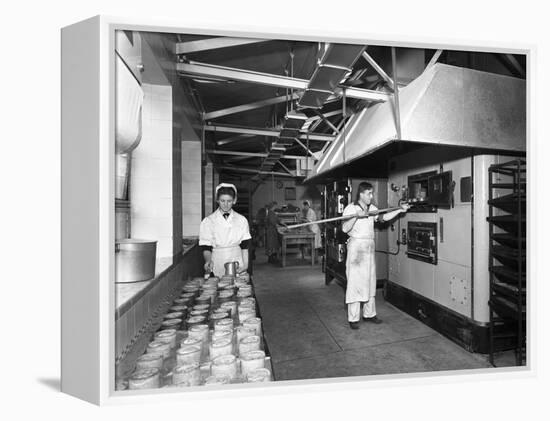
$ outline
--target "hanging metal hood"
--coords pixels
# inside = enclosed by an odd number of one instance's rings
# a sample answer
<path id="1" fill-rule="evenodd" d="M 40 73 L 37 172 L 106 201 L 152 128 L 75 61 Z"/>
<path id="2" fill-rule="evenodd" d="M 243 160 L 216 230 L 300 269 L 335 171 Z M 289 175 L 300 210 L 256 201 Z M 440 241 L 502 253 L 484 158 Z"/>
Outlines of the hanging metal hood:
<path id="1" fill-rule="evenodd" d="M 324 155 L 318 162 L 308 180 L 343 166 L 395 142 L 410 142 L 479 148 L 485 150 L 526 152 L 526 80 L 442 64 L 434 64 L 408 85 L 399 90 L 399 106 L 401 118 L 401 140 L 397 136 L 393 103 L 389 101 L 372 105 L 353 116 Z"/>

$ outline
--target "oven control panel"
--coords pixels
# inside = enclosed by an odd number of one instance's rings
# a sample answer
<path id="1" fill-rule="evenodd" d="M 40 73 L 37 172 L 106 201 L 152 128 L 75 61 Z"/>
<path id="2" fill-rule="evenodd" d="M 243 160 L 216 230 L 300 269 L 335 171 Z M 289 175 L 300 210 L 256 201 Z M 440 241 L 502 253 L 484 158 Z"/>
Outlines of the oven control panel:
<path id="1" fill-rule="evenodd" d="M 433 264 L 437 264 L 437 224 L 435 223 L 408 221 L 407 250 L 406 254 L 410 258 Z"/>

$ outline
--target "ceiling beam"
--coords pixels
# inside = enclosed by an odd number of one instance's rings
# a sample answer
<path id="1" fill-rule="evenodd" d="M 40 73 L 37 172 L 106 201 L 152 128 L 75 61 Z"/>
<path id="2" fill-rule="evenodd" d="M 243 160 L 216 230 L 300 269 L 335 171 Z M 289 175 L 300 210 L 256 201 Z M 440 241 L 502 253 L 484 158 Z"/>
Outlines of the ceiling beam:
<path id="1" fill-rule="evenodd" d="M 213 65 L 191 61 L 188 63 L 176 63 L 177 69 L 181 76 L 190 75 L 194 75 L 214 77 L 230 80 L 238 81 L 299 90 L 303 90 L 307 88 L 309 82 L 308 80 L 264 73 L 228 67 Z M 339 87 L 335 89 L 335 93 L 338 97 L 342 95 L 345 88 L 347 97 L 372 101 L 380 101 L 385 102 L 390 98 L 389 94 L 382 92 L 350 87 Z"/>
<path id="2" fill-rule="evenodd" d="M 443 51 L 442 49 L 436 51 L 430 60 L 425 69 L 426 70 L 432 67 L 437 61 L 440 57 Z"/>
<path id="3" fill-rule="evenodd" d="M 305 145 L 298 139 L 295 139 L 298 144 L 307 152 L 314 158 L 317 159 L 316 155 Z"/>
<path id="4" fill-rule="evenodd" d="M 319 117 L 320 118 L 337 134 L 339 133 L 339 129 L 332 124 L 332 122 L 330 122 L 326 116 L 316 109 L 314 111 Z"/>
<path id="5" fill-rule="evenodd" d="M 315 131 L 316 128 L 321 124 L 323 120 L 315 116 L 315 120 L 312 123 L 308 128 L 308 131 L 311 132 Z"/>
<path id="6" fill-rule="evenodd" d="M 231 163 L 245 160 L 254 159 L 257 157 L 250 156 L 234 156 L 225 159 L 225 162 L 233 164 Z"/>
<path id="7" fill-rule="evenodd" d="M 186 54 L 193 53 L 215 49 L 239 46 L 268 41 L 268 40 L 259 39 L 243 38 L 221 37 L 214 37 L 216 38 L 211 38 L 192 41 L 176 43 L 176 54 Z"/>
<path id="8" fill-rule="evenodd" d="M 256 169 L 250 168 L 237 167 L 229 166 L 216 166 L 217 169 L 234 171 L 237 172 L 241 172 L 257 174 L 268 175 L 274 175 L 278 176 L 291 177 L 295 178 L 296 176 L 282 172 L 266 171 L 261 171 Z"/>
<path id="9" fill-rule="evenodd" d="M 401 126 L 400 112 L 399 93 L 399 89 L 394 89 L 394 99 L 393 103 L 395 122 L 397 135 L 397 139 L 400 140 L 402 139 Z M 394 82 L 394 86 L 398 87 L 397 82 L 397 68 L 396 49 L 395 47 L 391 47 L 392 66 Z"/>
<path id="10" fill-rule="evenodd" d="M 335 90 L 335 94 L 339 96 L 343 96 L 343 91 L 345 88 L 345 94 L 347 98 L 351 98 L 372 101 L 385 102 L 389 100 L 390 94 L 384 92 L 365 89 L 360 88 L 346 87 L 340 87 Z M 331 100 L 329 98 L 327 101 Z"/>
<path id="11" fill-rule="evenodd" d="M 280 133 L 280 130 L 271 129 L 251 128 L 235 126 L 211 125 L 207 125 L 203 127 L 207 131 L 218 132 L 237 133 L 261 136 L 278 137 Z M 331 135 L 321 134 L 308 134 L 304 133 L 299 135 L 299 139 L 306 140 L 309 136 L 309 140 L 323 141 L 330 142 L 334 140 L 335 136 Z"/>
<path id="12" fill-rule="evenodd" d="M 327 118 L 330 117 L 342 114 L 342 109 L 338 109 L 330 112 L 323 113 L 322 115 Z M 318 115 L 314 115 L 316 116 L 309 117 L 306 121 L 303 127 L 306 127 L 306 125 L 310 124 L 322 118 Z"/>
<path id="13" fill-rule="evenodd" d="M 181 73 L 196 75 L 203 75 L 222 78 L 230 80 L 241 81 L 246 82 L 293 89 L 306 89 L 308 81 L 307 80 L 246 70 L 241 69 L 189 61 L 188 63 L 177 63 L 177 71 Z"/>
<path id="14" fill-rule="evenodd" d="M 266 157 L 269 155 L 266 153 L 244 152 L 242 151 L 229 151 L 217 150 L 207 149 L 206 152 L 211 154 L 220 155 L 246 156 L 247 157 Z M 303 159 L 307 156 L 298 155 L 284 155 L 280 158 L 287 159 Z"/>
<path id="15" fill-rule="evenodd" d="M 362 54 L 363 57 L 386 82 L 393 90 L 394 88 L 394 84 L 391 78 L 365 50 Z"/>
<path id="16" fill-rule="evenodd" d="M 253 157 L 265 157 L 269 154 L 265 153 L 246 152 L 242 151 L 227 151 L 217 150 L 207 149 L 206 152 L 211 154 L 220 155 L 227 155 Z"/>
<path id="17" fill-rule="evenodd" d="M 331 144 L 327 142 L 323 147 L 320 152 L 320 154 L 319 159 L 323 158 L 322 157 L 325 153 Z"/>
<path id="18" fill-rule="evenodd" d="M 297 93 L 295 93 L 289 97 L 284 95 L 267 99 L 262 100 L 250 103 L 227 108 L 209 112 L 204 114 L 204 119 L 207 120 L 215 119 L 221 117 L 251 110 L 289 101 L 290 100 L 294 100 L 299 98 L 301 96 Z"/>
<path id="19" fill-rule="evenodd" d="M 311 117 L 307 119 L 305 125 L 304 123 L 303 129 L 307 130 L 310 134 L 311 137 L 311 135 L 319 125 L 323 122 L 322 118 L 316 115 Z M 328 112 L 323 114 L 326 118 L 342 114 L 344 110 L 340 109 L 334 111 Z M 342 128 L 337 126 L 338 132 Z"/>
<path id="20" fill-rule="evenodd" d="M 516 59 L 512 54 L 505 54 L 505 57 L 508 61 L 514 68 L 519 74 L 522 78 L 525 78 L 526 74 L 525 75 L 525 71 Z"/>
<path id="21" fill-rule="evenodd" d="M 343 117 L 340 121 L 337 126 L 337 128 L 339 131 L 342 130 L 342 129 L 346 123 L 347 119 L 347 117 Z M 348 117 L 352 117 L 350 116 L 348 115 Z"/>
<path id="22" fill-rule="evenodd" d="M 288 168 L 288 167 L 284 165 L 281 161 L 282 160 L 280 160 L 276 162 L 280 165 L 281 165 L 282 168 L 290 175 L 294 175 Z"/>
<path id="23" fill-rule="evenodd" d="M 216 141 L 216 144 L 221 146 L 224 145 L 251 138 L 255 136 L 256 135 L 246 134 L 240 134 L 235 136 L 231 136 L 227 138 Z"/>

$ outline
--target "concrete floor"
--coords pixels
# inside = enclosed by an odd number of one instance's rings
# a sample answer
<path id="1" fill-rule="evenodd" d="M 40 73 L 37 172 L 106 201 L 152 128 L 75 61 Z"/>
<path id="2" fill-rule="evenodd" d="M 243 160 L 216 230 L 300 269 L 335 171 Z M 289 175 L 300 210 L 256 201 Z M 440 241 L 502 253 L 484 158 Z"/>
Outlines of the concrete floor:
<path id="1" fill-rule="evenodd" d="M 384 301 L 380 289 L 377 295 L 377 313 L 384 322 L 378 326 L 361 322 L 359 330 L 350 330 L 344 300 L 344 290 L 334 282 L 326 287 L 320 264 L 314 267 L 306 265 L 304 261 L 297 257 L 288 259 L 287 267 L 283 268 L 268 263 L 262 250 L 257 250 L 254 265 L 254 282 L 256 298 L 263 321 L 265 339 L 271 355 L 275 380 L 283 380 L 340 377 L 359 375 L 426 372 L 445 370 L 474 369 L 491 367 L 485 355 L 470 353 L 422 323 Z"/>

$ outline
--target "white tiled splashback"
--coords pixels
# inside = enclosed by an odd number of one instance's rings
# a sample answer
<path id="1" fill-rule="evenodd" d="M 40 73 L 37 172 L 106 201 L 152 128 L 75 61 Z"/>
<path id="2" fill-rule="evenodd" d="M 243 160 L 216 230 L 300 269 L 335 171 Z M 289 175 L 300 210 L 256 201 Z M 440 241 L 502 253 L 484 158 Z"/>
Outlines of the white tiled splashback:
<path id="1" fill-rule="evenodd" d="M 144 84 L 142 86 L 144 92 L 142 140 L 136 149 L 132 153 L 132 161 L 130 199 L 132 204 L 132 237 L 153 240 L 157 241 L 157 257 L 164 257 L 171 256 L 173 252 L 172 225 L 172 195 L 172 90 L 171 86 Z"/>
<path id="2" fill-rule="evenodd" d="M 201 220 L 202 199 L 201 188 L 201 143 L 196 141 L 183 141 L 181 145 L 182 151 L 182 188 L 183 226 L 183 236 L 194 236 L 199 234 L 199 228 Z"/>

